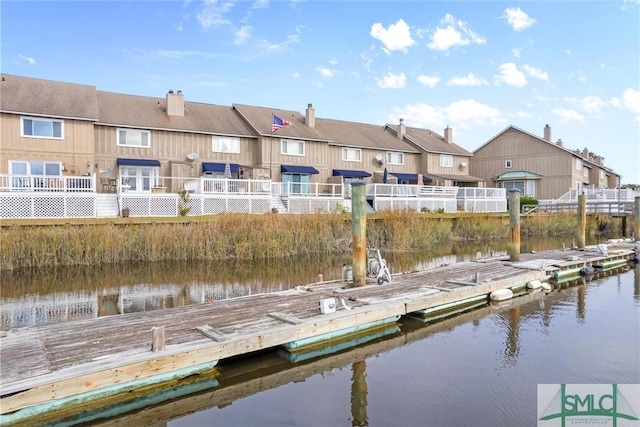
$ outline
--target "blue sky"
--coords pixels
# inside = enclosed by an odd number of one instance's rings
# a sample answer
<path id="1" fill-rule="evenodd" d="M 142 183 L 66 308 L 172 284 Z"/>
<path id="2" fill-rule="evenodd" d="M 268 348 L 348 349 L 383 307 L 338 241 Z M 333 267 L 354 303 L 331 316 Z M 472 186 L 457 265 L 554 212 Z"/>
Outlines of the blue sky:
<path id="1" fill-rule="evenodd" d="M 161 97 L 170 89 L 183 91 L 186 100 L 222 105 L 238 103 L 300 111 L 312 102 L 318 117 L 377 124 L 396 123 L 403 117 L 406 126 L 428 128 L 442 134 L 446 126 L 453 127 L 453 141 L 472 152 L 511 124 L 541 137 L 546 123 L 552 127 L 552 140 L 562 139 L 568 149 L 587 149 L 604 157 L 606 166 L 623 175 L 622 183 L 640 183 L 640 0 L 582 1 L 352 1 L 268 0 L 246 1 L 5 1 L 1 2 L 1 68 L 4 73 L 94 85 L 98 90 Z"/>

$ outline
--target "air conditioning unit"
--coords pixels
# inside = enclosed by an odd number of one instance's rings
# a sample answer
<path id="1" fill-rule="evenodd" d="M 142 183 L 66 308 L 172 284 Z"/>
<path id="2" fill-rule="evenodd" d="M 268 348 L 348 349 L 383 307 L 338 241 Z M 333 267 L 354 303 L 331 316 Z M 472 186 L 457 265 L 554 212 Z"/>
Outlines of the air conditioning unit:
<path id="1" fill-rule="evenodd" d="M 319 305 L 321 314 L 334 313 L 336 310 L 336 302 L 335 298 L 325 298 L 327 299 L 321 299 Z"/>

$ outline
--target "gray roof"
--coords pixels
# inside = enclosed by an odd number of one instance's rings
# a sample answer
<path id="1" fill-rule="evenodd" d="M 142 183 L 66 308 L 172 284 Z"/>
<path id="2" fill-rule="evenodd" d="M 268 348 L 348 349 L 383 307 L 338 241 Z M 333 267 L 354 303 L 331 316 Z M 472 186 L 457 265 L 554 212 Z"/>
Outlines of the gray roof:
<path id="1" fill-rule="evenodd" d="M 242 118 L 235 113 L 231 107 L 184 101 L 184 116 L 169 116 L 166 111 L 166 98 L 147 97 L 99 91 L 98 98 L 100 109 L 100 118 L 99 123 L 153 129 L 164 129 L 176 131 L 181 131 L 250 137 L 258 137 Z"/>
<path id="2" fill-rule="evenodd" d="M 97 120 L 99 111 L 96 90 L 95 86 L 38 79 L 5 74 L 1 74 L 0 97 L 0 110 L 13 113 L 39 115 L 53 117 Z"/>
<path id="3" fill-rule="evenodd" d="M 306 125 L 305 120 L 305 116 L 300 113 L 295 111 L 238 104 L 233 104 L 233 107 L 246 122 L 256 133 L 264 136 L 268 136 L 273 134 L 281 137 L 319 141 L 324 141 L 328 142 L 328 138 L 320 133 L 316 128 L 312 128 Z M 273 115 L 285 120 L 292 122 L 291 126 L 282 127 L 272 134 Z"/>
<path id="4" fill-rule="evenodd" d="M 416 148 L 387 131 L 384 126 L 328 119 L 322 119 L 316 118 L 315 124 L 318 131 L 325 135 L 336 145 L 397 151 L 415 153 L 421 153 Z"/>
<path id="5" fill-rule="evenodd" d="M 468 156 L 472 156 L 472 153 L 465 149 L 454 143 L 449 143 L 444 140 L 444 137 L 431 130 L 411 127 L 405 125 L 405 139 L 420 147 L 427 152 L 457 155 Z M 387 124 L 386 126 L 396 132 L 399 132 L 399 125 L 393 125 Z"/>

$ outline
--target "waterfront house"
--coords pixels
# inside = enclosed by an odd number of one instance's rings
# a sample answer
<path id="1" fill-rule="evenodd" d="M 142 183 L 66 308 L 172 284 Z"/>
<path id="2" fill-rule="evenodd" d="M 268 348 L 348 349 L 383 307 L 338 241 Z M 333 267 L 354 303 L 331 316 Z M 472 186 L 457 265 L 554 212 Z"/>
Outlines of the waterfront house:
<path id="1" fill-rule="evenodd" d="M 525 196 L 547 200 L 559 198 L 572 190 L 577 191 L 612 188 L 619 188 L 621 176 L 605 166 L 603 157 L 591 152 L 587 148 L 572 150 L 566 147 L 562 139 L 552 142 L 551 127 L 547 124 L 543 131 L 543 138 L 513 126 L 509 126 L 475 150 L 470 160 L 470 173 L 486 181 L 488 186 L 508 189 L 516 188 Z"/>

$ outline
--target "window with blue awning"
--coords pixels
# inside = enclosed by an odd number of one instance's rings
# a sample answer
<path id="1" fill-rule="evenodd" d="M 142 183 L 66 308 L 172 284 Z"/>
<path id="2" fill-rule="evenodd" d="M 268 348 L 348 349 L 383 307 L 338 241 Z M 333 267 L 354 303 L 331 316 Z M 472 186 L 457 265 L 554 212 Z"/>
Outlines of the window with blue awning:
<path id="1" fill-rule="evenodd" d="M 313 167 L 308 166 L 286 165 L 282 165 L 281 168 L 281 172 L 283 173 L 306 174 L 319 174 L 319 171 Z"/>
<path id="2" fill-rule="evenodd" d="M 203 162 L 202 165 L 202 173 L 210 173 L 219 172 L 223 173 L 225 170 L 226 163 Z M 238 173 L 239 169 L 239 164 L 230 163 L 230 173 Z"/>
<path id="3" fill-rule="evenodd" d="M 161 167 L 160 161 L 156 160 L 148 159 L 137 159 L 121 158 L 117 158 L 117 166 L 130 166 L 153 167 Z"/>
<path id="4" fill-rule="evenodd" d="M 333 169 L 333 176 L 340 176 L 358 178 L 369 177 L 372 175 L 371 174 L 365 171 L 357 170 L 349 170 Z"/>
<path id="5" fill-rule="evenodd" d="M 392 175 L 396 177 L 401 180 L 414 181 L 418 181 L 418 174 L 406 173 L 392 172 L 388 172 Z M 429 182 L 433 181 L 430 178 L 423 176 L 423 182 Z"/>

